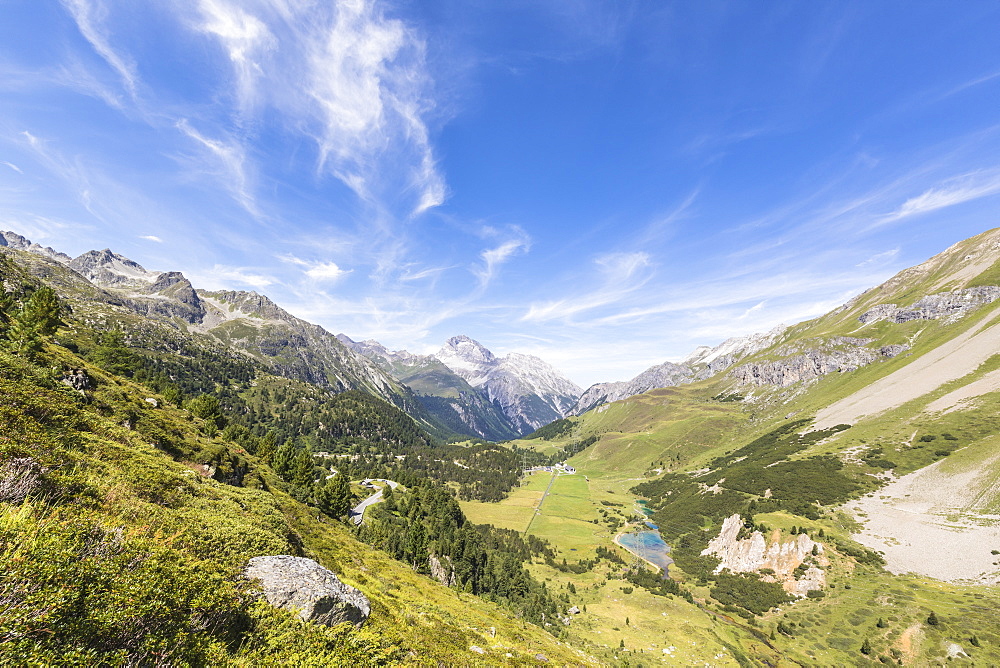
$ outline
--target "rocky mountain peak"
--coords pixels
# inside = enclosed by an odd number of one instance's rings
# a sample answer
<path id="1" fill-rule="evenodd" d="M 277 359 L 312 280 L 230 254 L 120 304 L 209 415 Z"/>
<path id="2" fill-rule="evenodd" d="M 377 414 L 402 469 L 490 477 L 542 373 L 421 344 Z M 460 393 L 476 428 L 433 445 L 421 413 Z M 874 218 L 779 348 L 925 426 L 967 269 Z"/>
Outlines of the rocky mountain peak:
<path id="1" fill-rule="evenodd" d="M 108 249 L 104 249 L 100 251 L 91 250 L 71 260 L 69 266 L 92 282 L 101 287 L 121 288 L 136 287 L 147 288 L 156 281 L 160 274 L 156 272 L 151 272 L 132 260 Z"/>
<path id="2" fill-rule="evenodd" d="M 459 335 L 448 339 L 436 355 L 441 361 L 454 370 L 480 368 L 495 364 L 497 360 L 493 353 L 477 341 L 465 335 Z"/>
<path id="3" fill-rule="evenodd" d="M 68 264 L 71 260 L 69 256 L 54 250 L 50 247 L 45 247 L 33 242 L 26 238 L 16 233 L 9 231 L 0 231 L 0 246 L 31 252 L 48 257 L 64 264 Z"/>

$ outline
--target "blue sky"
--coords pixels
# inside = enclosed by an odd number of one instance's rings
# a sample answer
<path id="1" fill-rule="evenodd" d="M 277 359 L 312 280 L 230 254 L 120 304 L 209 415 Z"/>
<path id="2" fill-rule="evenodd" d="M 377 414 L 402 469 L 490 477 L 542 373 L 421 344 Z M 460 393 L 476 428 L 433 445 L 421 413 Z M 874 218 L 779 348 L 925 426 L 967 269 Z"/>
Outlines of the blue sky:
<path id="1" fill-rule="evenodd" d="M 105 0 L 0 0 L 0 225 L 70 254 L 110 247 L 154 270 L 182 270 L 198 287 L 258 290 L 295 314 L 338 332 L 421 353 L 436 350 L 446 337 L 464 332 L 499 353 L 513 350 L 540 355 L 580 384 L 629 378 L 652 364 L 681 357 L 697 346 L 819 315 L 893 274 L 1000 222 L 1000 8 L 996 1 L 844 2 L 409 1 L 176 0 L 148 3 Z"/>

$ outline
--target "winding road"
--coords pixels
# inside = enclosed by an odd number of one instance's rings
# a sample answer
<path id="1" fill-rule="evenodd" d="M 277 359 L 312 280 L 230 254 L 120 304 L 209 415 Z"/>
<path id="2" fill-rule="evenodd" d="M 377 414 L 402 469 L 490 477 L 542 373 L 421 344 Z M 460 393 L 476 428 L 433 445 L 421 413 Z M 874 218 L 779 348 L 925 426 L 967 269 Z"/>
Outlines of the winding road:
<path id="1" fill-rule="evenodd" d="M 355 525 L 360 525 L 363 521 L 365 510 L 370 506 L 383 500 L 383 493 L 384 487 L 377 490 L 377 492 L 366 498 L 358 504 L 349 512 L 349 516 Z M 400 485 L 397 482 L 385 479 L 365 479 L 361 484 L 381 482 L 386 484 L 395 490 Z"/>

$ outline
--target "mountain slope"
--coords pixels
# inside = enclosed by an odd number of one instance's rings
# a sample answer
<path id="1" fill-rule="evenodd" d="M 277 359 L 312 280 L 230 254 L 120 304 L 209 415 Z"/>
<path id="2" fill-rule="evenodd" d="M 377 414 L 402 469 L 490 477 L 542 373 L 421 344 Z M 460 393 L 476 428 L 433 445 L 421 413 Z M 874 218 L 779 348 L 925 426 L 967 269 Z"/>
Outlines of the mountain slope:
<path id="1" fill-rule="evenodd" d="M 30 353 L 10 354 L 8 336 L 29 311 L 19 306 L 43 290 L 14 263 L 24 255 L 1 256 L 0 273 L 7 297 L 0 306 L 0 560 L 5 607 L 0 619 L 1 654 L 11 665 L 136 665 L 154 661 L 176 665 L 397 665 L 401 663 L 501 665 L 594 664 L 587 656 L 560 643 L 542 628 L 513 617 L 503 607 L 441 585 L 360 541 L 324 510 L 296 499 L 303 484 L 313 490 L 317 474 L 330 474 L 308 451 L 288 442 L 276 449 L 273 436 L 231 426 L 218 432 L 226 416 L 204 395 L 182 403 L 101 367 L 42 337 Z M 320 627 L 260 601 L 254 586 L 239 575 L 248 558 L 272 553 L 314 558 L 369 598 L 372 610 L 364 629 Z M 418 428 L 394 407 L 359 392 L 357 402 L 347 395 L 342 427 L 371 439 L 397 433 L 394 448 Z M 56 339 L 73 345 L 96 337 L 77 301 Z M 432 491 L 455 504 L 447 490 L 411 478 L 412 497 L 425 498 Z M 496 549 L 493 558 L 520 573 L 520 559 Z M 118 321 L 125 336 L 149 320 L 135 316 Z M 114 356 L 100 357 L 112 366 L 121 363 L 127 350 L 119 347 Z M 501 594 L 480 581 L 475 585 L 504 603 Z M 428 521 L 411 511 L 409 529 Z M 367 409 L 378 404 L 393 424 Z M 353 426 L 364 416 L 366 434 Z M 245 379 L 233 378 L 224 381 L 242 387 Z M 405 491 L 399 503 L 413 505 Z M 282 456 L 297 452 L 294 462 Z"/>
<path id="2" fill-rule="evenodd" d="M 204 345 L 225 348 L 265 364 L 272 373 L 340 391 L 359 389 L 384 399 L 406 411 L 438 437 L 447 438 L 453 432 L 430 415 L 410 390 L 363 356 L 354 353 L 323 328 L 292 316 L 264 296 L 253 292 L 196 290 L 180 272 L 154 272 L 110 250 L 90 251 L 72 259 L 9 233 L 3 233 L 8 253 L 28 252 L 18 258 L 32 273 L 51 282 L 61 296 L 77 304 L 85 312 L 100 313 L 108 329 L 128 311 L 149 318 L 148 331 L 158 323 L 175 330 L 176 334 L 159 329 L 159 338 L 190 340 L 192 336 Z"/>
<path id="3" fill-rule="evenodd" d="M 580 388 L 564 377 L 555 369 L 537 357 L 515 353 L 499 358 L 475 340 L 463 335 L 450 338 L 434 356 L 478 390 L 491 402 L 499 406 L 520 434 L 525 434 L 566 415 L 582 392 Z"/>
<path id="4" fill-rule="evenodd" d="M 498 441 L 516 437 L 518 433 L 508 418 L 499 407 L 487 400 L 463 378 L 450 369 L 434 356 L 415 355 L 405 351 L 390 351 L 375 340 L 356 342 L 343 334 L 338 334 L 337 338 L 349 348 L 375 362 L 388 374 L 411 389 L 425 409 L 439 421 L 456 433 L 493 441 Z"/>

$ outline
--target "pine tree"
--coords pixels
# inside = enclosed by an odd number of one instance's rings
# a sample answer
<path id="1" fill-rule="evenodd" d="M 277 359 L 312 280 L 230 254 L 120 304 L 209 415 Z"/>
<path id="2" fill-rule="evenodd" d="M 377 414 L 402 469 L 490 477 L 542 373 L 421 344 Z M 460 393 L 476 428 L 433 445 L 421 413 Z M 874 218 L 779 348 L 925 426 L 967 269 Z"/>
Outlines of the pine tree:
<path id="1" fill-rule="evenodd" d="M 872 653 L 872 648 L 869 640 L 866 638 L 861 646 L 860 651 L 862 654 L 869 655 Z"/>
<path id="2" fill-rule="evenodd" d="M 926 623 L 932 626 L 937 626 L 940 622 L 933 610 L 927 618 Z"/>
<path id="3" fill-rule="evenodd" d="M 876 628 L 887 628 L 888 624 L 884 619 L 880 617 L 877 622 L 876 626 L 878 627 Z"/>
<path id="4" fill-rule="evenodd" d="M 338 518 L 347 514 L 354 499 L 348 481 L 343 474 L 338 474 L 333 477 L 316 485 L 316 489 L 314 494 L 317 507 L 328 516 Z"/>
<path id="5" fill-rule="evenodd" d="M 22 303 L 21 307 L 11 319 L 7 332 L 13 351 L 23 354 L 32 355 L 40 350 L 44 341 L 49 338 L 64 324 L 59 316 L 60 306 L 55 292 L 50 287 L 42 287 L 32 293 L 30 297 Z"/>

